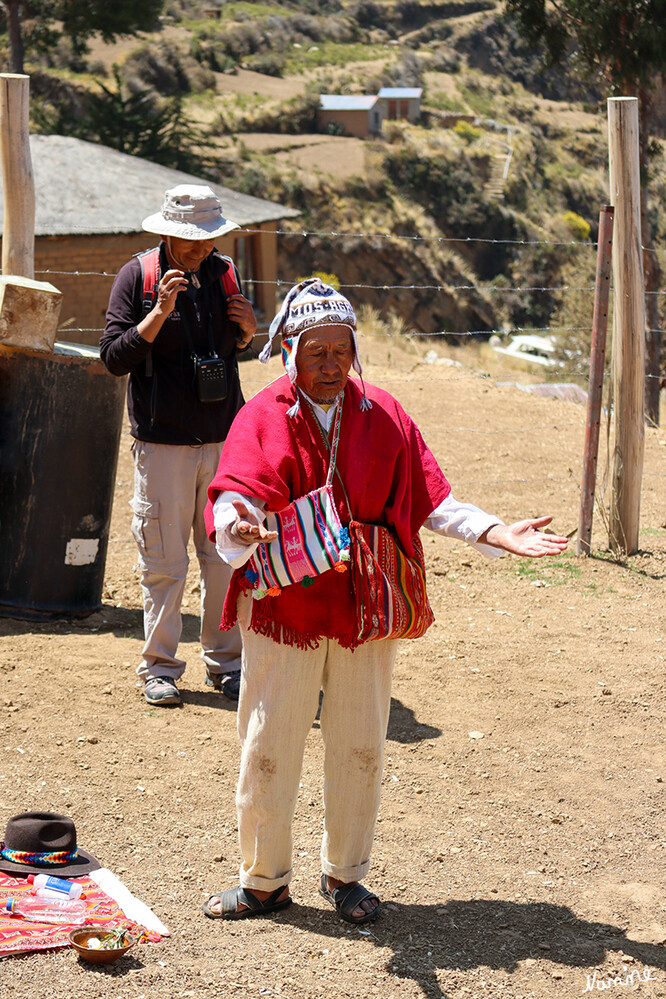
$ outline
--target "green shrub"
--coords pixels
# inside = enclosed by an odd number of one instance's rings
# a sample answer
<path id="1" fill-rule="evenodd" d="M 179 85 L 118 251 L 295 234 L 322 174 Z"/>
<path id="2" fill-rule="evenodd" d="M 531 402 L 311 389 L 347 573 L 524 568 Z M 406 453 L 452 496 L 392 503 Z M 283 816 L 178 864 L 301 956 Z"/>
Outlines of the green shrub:
<path id="1" fill-rule="evenodd" d="M 452 129 L 453 132 L 469 144 L 481 138 L 482 130 L 474 126 L 470 123 L 464 120 L 460 120 Z"/>
<path id="2" fill-rule="evenodd" d="M 591 331 L 594 308 L 596 262 L 595 248 L 583 246 L 570 250 L 571 259 L 564 264 L 560 273 L 560 282 L 567 289 L 556 293 L 556 304 L 550 322 L 557 330 L 557 357 L 563 364 L 568 375 L 588 376 L 589 372 L 591 343 Z M 610 362 L 610 350 L 606 351 L 606 368 Z"/>
<path id="3" fill-rule="evenodd" d="M 366 29 L 373 28 L 381 28 L 385 27 L 386 21 L 386 10 L 384 6 L 377 3 L 372 0 L 357 0 L 357 2 L 351 4 L 347 9 L 347 14 L 355 20 L 361 27 Z"/>
<path id="4" fill-rule="evenodd" d="M 282 77 L 286 63 L 284 55 L 276 52 L 265 52 L 255 56 L 245 62 L 246 68 L 262 74 L 274 77 Z"/>
<path id="5" fill-rule="evenodd" d="M 583 242 L 587 241 L 590 237 L 591 227 L 589 223 L 579 215 L 572 211 L 565 211 L 561 217 L 568 231 L 575 240 Z"/>
<path id="6" fill-rule="evenodd" d="M 84 127 L 80 128 L 79 123 L 85 120 L 88 97 L 88 91 L 70 81 L 36 70 L 31 73 L 30 82 L 30 131 L 39 134 L 50 134 L 73 135 L 80 138 L 88 138 Z"/>
<path id="7" fill-rule="evenodd" d="M 442 46 L 431 54 L 429 61 L 428 68 L 431 72 L 441 72 L 451 74 L 455 74 L 459 72 L 461 67 L 461 62 L 460 55 L 452 49 Z"/>
<path id="8" fill-rule="evenodd" d="M 87 66 L 87 70 L 89 73 L 97 78 L 103 78 L 108 76 L 108 70 L 105 64 L 100 60 L 91 60 Z"/>
<path id="9" fill-rule="evenodd" d="M 549 66 L 541 46 L 536 47 L 523 38 L 512 15 L 499 12 L 495 15 L 475 22 L 470 30 L 457 41 L 457 49 L 467 57 L 468 66 L 494 76 L 503 76 L 546 98 L 557 100 L 576 100 L 587 97 L 597 101 L 601 95 L 596 86 L 577 72 L 574 60 L 566 61 L 562 67 Z"/>
<path id="10" fill-rule="evenodd" d="M 519 248 L 519 253 L 512 269 L 512 278 L 514 286 L 528 288 L 510 301 L 509 324 L 523 327 L 528 326 L 545 327 L 550 324 L 552 315 L 557 302 L 557 294 L 554 289 L 561 283 L 562 268 L 569 258 L 572 251 L 570 247 L 553 244 L 533 242 Z"/>
<path id="11" fill-rule="evenodd" d="M 190 54 L 185 53 L 171 43 L 163 42 L 159 45 L 147 44 L 130 54 L 122 66 L 121 77 L 130 90 L 153 90 L 164 96 L 173 96 L 215 88 L 215 80 L 211 71 L 206 69 Z"/>
<path id="12" fill-rule="evenodd" d="M 258 106 L 242 105 L 240 100 L 241 94 L 237 97 L 235 110 L 241 108 L 240 112 L 232 115 L 228 108 L 226 113 L 220 113 L 211 127 L 211 133 L 217 135 L 248 132 L 272 132 L 284 134 L 316 133 L 317 129 L 316 117 L 319 104 L 319 95 L 309 93 L 304 95 L 300 95 L 279 106 L 265 107 L 263 101 L 259 102 Z"/>
<path id="13" fill-rule="evenodd" d="M 382 123 L 382 133 L 384 137 L 389 144 L 400 144 L 404 138 L 404 127 L 400 122 L 388 120 L 384 120 Z"/>
<path id="14" fill-rule="evenodd" d="M 405 146 L 392 146 L 387 149 L 384 161 L 387 176 L 403 196 L 421 205 L 440 230 L 448 236 L 460 240 L 459 249 L 467 256 L 472 257 L 478 276 L 485 280 L 491 280 L 500 273 L 506 273 L 515 254 L 513 242 L 520 237 L 520 223 L 513 213 L 507 211 L 495 200 L 486 196 L 483 190 L 483 178 L 479 173 L 488 167 L 484 157 L 478 165 L 464 153 L 448 158 L 439 151 L 435 156 L 424 155 L 424 150 Z M 469 240 L 476 240 L 470 247 L 464 244 Z"/>
<path id="15" fill-rule="evenodd" d="M 153 91 L 143 90 L 132 92 L 120 77 L 116 66 L 113 71 L 114 85 L 108 86 L 97 80 L 99 92 L 63 90 L 48 93 L 32 107 L 34 127 L 44 132 L 54 132 L 86 139 L 166 166 L 202 176 L 209 176 L 214 159 L 207 150 L 208 140 L 202 130 L 193 125 L 178 96 L 162 98 Z"/>

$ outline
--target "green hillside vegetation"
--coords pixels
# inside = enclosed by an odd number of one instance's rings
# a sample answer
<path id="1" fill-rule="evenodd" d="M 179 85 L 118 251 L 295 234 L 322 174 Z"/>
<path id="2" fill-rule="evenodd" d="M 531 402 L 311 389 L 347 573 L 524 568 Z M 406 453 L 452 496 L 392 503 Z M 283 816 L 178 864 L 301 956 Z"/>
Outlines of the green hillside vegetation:
<path id="1" fill-rule="evenodd" d="M 562 72 L 544 70 L 542 54 L 527 48 L 499 1 L 381 2 L 374 0 L 204 4 L 196 0 L 168 0 L 155 30 L 127 40 L 111 62 L 98 59 L 95 46 L 77 52 L 65 38 L 41 51 L 38 42 L 26 52 L 26 71 L 31 73 L 33 130 L 69 134 L 110 145 L 301 210 L 281 244 L 280 273 L 295 278 L 316 270 L 336 274 L 343 285 L 364 285 L 353 296 L 401 328 L 425 334 L 454 334 L 531 329 L 554 331 L 569 373 L 585 372 L 592 312 L 598 214 L 607 197 L 606 87 L 583 80 L 572 57 Z M 422 86 L 422 123 L 386 122 L 382 137 L 363 141 L 363 166 L 351 175 L 333 162 L 305 169 L 249 142 L 257 134 L 312 137 L 317 131 L 316 112 L 320 93 L 373 94 L 382 86 Z M 664 237 L 662 139 L 654 135 L 649 188 L 655 246 Z M 267 85 L 252 92 L 234 92 L 233 81 L 240 68 L 262 73 Z M 271 81 L 294 85 L 278 96 Z"/>

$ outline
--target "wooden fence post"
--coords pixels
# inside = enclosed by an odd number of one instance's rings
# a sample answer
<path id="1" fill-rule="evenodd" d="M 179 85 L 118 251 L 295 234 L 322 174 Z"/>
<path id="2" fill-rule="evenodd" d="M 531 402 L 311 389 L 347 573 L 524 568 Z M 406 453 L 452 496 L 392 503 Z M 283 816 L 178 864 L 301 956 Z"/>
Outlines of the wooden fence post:
<path id="1" fill-rule="evenodd" d="M 0 74 L 0 148 L 4 193 L 4 219 L 2 239 L 2 274 L 34 278 L 34 250 L 35 204 L 34 181 L 29 141 L 29 76 L 20 74 Z"/>
<path id="2" fill-rule="evenodd" d="M 608 307 L 610 284 L 614 207 L 603 206 L 600 210 L 594 309 L 593 315 L 587 412 L 577 547 L 577 555 L 589 555 L 591 538 L 596 478 L 601 408 L 605 360 Z"/>
<path id="3" fill-rule="evenodd" d="M 610 199 L 615 209 L 614 238 L 613 242 L 614 314 L 612 354 L 612 392 L 614 443 L 609 529 L 609 543 L 612 550 L 633 555 L 638 549 L 638 540 L 644 444 L 645 334 L 645 309 L 640 212 L 640 194 L 638 102 L 636 98 L 608 98 Z"/>

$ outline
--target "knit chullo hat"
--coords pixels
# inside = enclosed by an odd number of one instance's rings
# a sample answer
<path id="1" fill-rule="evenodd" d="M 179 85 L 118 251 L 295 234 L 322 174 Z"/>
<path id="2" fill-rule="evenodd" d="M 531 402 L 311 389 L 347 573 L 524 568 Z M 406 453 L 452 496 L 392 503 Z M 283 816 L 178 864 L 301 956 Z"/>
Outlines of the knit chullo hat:
<path id="1" fill-rule="evenodd" d="M 259 355 L 260 360 L 266 364 L 271 355 L 273 340 L 279 332 L 282 337 L 282 356 L 286 371 L 292 383 L 296 381 L 297 373 L 296 361 L 299 342 L 304 331 L 323 325 L 340 325 L 348 327 L 351 333 L 354 350 L 353 368 L 360 375 L 362 385 L 362 369 L 358 348 L 355 313 L 348 299 L 333 287 L 316 278 L 310 278 L 292 287 L 286 296 L 279 311 L 269 327 L 269 339 Z M 359 409 L 364 410 L 372 409 L 372 404 L 366 395 L 364 386 Z M 300 399 L 289 409 L 287 416 L 296 416 L 300 407 Z"/>

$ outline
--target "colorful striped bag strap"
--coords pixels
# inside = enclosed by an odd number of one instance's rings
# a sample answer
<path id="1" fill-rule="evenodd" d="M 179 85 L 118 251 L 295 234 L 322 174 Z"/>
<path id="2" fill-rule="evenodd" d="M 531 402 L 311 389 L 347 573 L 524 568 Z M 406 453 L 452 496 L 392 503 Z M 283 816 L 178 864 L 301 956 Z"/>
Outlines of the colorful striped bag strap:
<path id="1" fill-rule="evenodd" d="M 347 512 L 349 520 L 353 519 L 350 501 L 341 475 L 336 466 L 344 396 L 344 389 L 339 397 L 333 430 L 332 440 L 330 441 L 321 424 L 317 418 L 311 403 L 307 398 L 305 400 L 324 443 L 329 453 L 329 465 L 326 482 L 326 487 L 331 486 L 334 473 L 337 477 L 347 506 Z"/>

